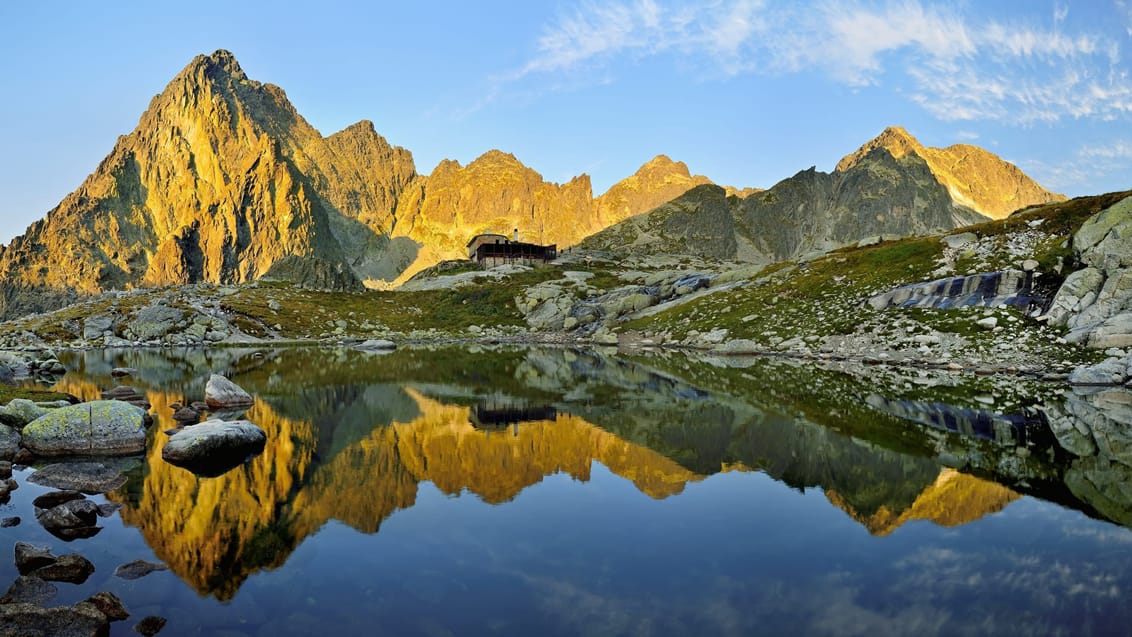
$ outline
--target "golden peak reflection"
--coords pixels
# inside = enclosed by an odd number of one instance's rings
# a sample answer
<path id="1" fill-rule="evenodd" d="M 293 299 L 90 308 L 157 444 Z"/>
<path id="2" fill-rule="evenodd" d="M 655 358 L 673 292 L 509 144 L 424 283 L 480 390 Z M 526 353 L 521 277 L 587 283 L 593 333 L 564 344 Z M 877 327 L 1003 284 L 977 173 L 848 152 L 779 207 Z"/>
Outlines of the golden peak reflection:
<path id="1" fill-rule="evenodd" d="M 895 511 L 883 505 L 870 515 L 865 515 L 855 509 L 849 501 L 836 491 L 827 490 L 826 495 L 830 502 L 843 510 L 869 530 L 870 534 L 877 536 L 886 536 L 910 520 L 927 520 L 941 526 L 948 527 L 963 525 L 999 511 L 1021 496 L 1007 487 L 944 467 L 935 481 L 921 492 L 907 509 Z"/>
<path id="2" fill-rule="evenodd" d="M 595 459 L 651 497 L 662 498 L 682 492 L 688 482 L 704 478 L 658 453 L 624 440 L 576 416 L 557 414 L 554 420 L 532 421 L 502 430 L 479 431 L 470 421 L 471 407 L 441 403 L 409 388 L 403 391 L 418 405 L 418 416 L 410 421 L 375 426 L 369 434 L 324 458 L 318 458 L 318 434 L 312 422 L 284 417 L 260 399 L 246 416 L 268 431 L 268 441 L 264 453 L 246 464 L 216 478 L 201 478 L 160 460 L 163 430 L 171 426 L 168 405 L 181 397 L 152 391 L 147 394 L 159 419 L 147 456 L 148 469 L 141 489 L 131 488 L 121 514 L 124 522 L 139 528 L 158 557 L 199 592 L 229 600 L 252 571 L 280 566 L 301 542 L 334 518 L 364 533 L 374 533 L 394 511 L 413 506 L 419 484 L 425 480 L 452 496 L 467 491 L 492 504 L 508 502 L 526 488 L 555 473 L 565 473 L 578 480 L 588 480 Z"/>

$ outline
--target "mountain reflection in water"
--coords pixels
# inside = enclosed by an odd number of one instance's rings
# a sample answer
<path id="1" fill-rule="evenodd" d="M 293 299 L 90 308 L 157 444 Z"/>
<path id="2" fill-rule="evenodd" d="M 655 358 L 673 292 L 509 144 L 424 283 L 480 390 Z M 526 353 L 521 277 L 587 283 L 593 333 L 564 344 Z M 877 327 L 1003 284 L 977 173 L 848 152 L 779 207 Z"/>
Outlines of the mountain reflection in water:
<path id="1" fill-rule="evenodd" d="M 87 399 L 113 384 L 108 371 L 118 365 L 142 370 L 132 384 L 145 391 L 160 422 L 153 427 L 144 468 L 110 498 L 122 503 L 121 520 L 138 529 L 157 557 L 200 594 L 231 601 L 252 573 L 280 568 L 303 543 L 335 520 L 364 534 L 376 534 L 394 513 L 415 506 L 423 482 L 450 496 L 469 494 L 488 504 L 508 503 L 547 477 L 560 473 L 580 482 L 590 481 L 595 461 L 655 500 L 670 498 L 714 474 L 758 471 L 799 491 L 820 487 L 827 500 L 875 536 L 886 536 L 913 519 L 948 527 L 966 524 L 1003 509 L 1021 497 L 1016 489 L 1040 497 L 1051 488 L 1055 500 L 1094 516 L 1128 524 L 1128 502 L 1082 470 L 1113 457 L 1077 439 L 1071 454 L 1048 426 L 1041 435 L 1007 417 L 961 411 L 979 424 L 968 437 L 961 426 L 939 427 L 955 420 L 944 404 L 881 398 L 875 386 L 839 374 L 775 362 L 740 370 L 681 360 L 634 362 L 563 350 L 404 350 L 380 357 L 352 351 L 283 350 L 264 354 L 236 349 L 205 352 L 85 352 L 68 361 L 72 370 L 56 387 Z M 169 404 L 201 399 L 208 371 L 225 373 L 258 398 L 245 417 L 265 429 L 269 437 L 263 454 L 217 478 L 201 478 L 160 459 L 165 430 L 174 427 Z M 1069 418 L 1064 405 L 1054 405 L 1046 421 Z"/>

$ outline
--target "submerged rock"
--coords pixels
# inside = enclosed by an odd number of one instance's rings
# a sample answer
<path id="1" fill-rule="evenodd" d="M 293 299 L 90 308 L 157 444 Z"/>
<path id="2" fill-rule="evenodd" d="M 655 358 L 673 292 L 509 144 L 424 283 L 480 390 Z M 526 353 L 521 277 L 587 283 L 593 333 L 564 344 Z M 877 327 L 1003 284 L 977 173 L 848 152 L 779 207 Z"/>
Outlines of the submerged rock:
<path id="1" fill-rule="evenodd" d="M 233 382 L 225 377 L 214 373 L 208 380 L 205 391 L 205 402 L 210 409 L 214 409 L 238 407 L 245 407 L 254 404 L 254 400 L 250 394 Z"/>
<path id="2" fill-rule="evenodd" d="M 139 559 L 125 564 L 120 565 L 115 569 L 114 576 L 128 580 L 134 580 L 148 575 L 153 572 L 168 570 L 167 565 L 160 563 L 154 563 Z"/>
<path id="3" fill-rule="evenodd" d="M 219 475 L 244 462 L 248 457 L 262 452 L 266 442 L 266 434 L 263 429 L 248 421 L 228 421 L 210 420 L 203 423 L 188 427 L 170 436 L 162 451 L 162 456 L 166 461 L 201 475 Z"/>
<path id="4" fill-rule="evenodd" d="M 51 464 L 46 466 L 27 477 L 29 482 L 58 489 L 80 491 L 90 493 L 105 493 L 121 487 L 127 480 L 126 476 L 119 470 L 101 463 L 89 462 Z"/>
<path id="5" fill-rule="evenodd" d="M 23 430 L 23 445 L 35 454 L 43 456 L 70 455 L 130 455 L 144 452 L 145 444 L 147 415 L 144 409 L 115 400 L 101 400 L 51 410 L 46 414 L 28 424 Z"/>

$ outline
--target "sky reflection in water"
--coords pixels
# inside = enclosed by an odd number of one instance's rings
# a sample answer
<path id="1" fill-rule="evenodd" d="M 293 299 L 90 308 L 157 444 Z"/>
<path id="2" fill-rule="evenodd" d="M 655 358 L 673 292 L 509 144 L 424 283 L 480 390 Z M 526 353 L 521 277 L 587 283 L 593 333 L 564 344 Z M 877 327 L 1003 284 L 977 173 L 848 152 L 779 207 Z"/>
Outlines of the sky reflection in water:
<path id="1" fill-rule="evenodd" d="M 249 351 L 92 353 L 77 355 L 60 387 L 85 398 L 111 385 L 110 368 L 125 364 L 142 370 L 132 384 L 147 391 L 159 420 L 145 461 L 132 470 L 127 486 L 105 497 L 125 505 L 95 538 L 64 544 L 36 525 L 29 501 L 44 490 L 23 480 L 3 515 L 19 514 L 25 522 L 3 534 L 84 554 L 98 569 L 83 586 L 62 585 L 59 603 L 83 598 L 99 589 L 118 593 L 136 618 L 152 612 L 171 619 L 163 634 L 427 634 L 1047 634 L 1055 632 L 1110 634 L 1126 627 L 1132 532 L 1104 517 L 1125 522 L 1121 501 L 1081 490 L 1063 452 L 1031 445 L 1022 465 L 1014 448 L 975 436 L 966 437 L 884 414 L 864 398 L 886 390 L 837 374 L 771 362 L 735 371 L 682 359 L 629 361 L 556 350 L 398 352 L 384 357 L 344 351 L 285 350 L 258 357 Z M 202 479 L 159 459 L 171 403 L 201 398 L 208 371 L 224 372 L 259 398 L 247 417 L 268 430 L 265 454 L 218 478 Z M 469 421 L 485 404 L 499 410 L 553 410 L 554 419 L 513 424 Z M 138 558 L 165 561 L 172 569 L 131 582 L 111 577 L 116 565 Z M 941 448 L 950 459 L 964 452 L 983 478 L 940 465 Z M 114 634 L 129 634 L 128 623 L 114 626 Z"/>

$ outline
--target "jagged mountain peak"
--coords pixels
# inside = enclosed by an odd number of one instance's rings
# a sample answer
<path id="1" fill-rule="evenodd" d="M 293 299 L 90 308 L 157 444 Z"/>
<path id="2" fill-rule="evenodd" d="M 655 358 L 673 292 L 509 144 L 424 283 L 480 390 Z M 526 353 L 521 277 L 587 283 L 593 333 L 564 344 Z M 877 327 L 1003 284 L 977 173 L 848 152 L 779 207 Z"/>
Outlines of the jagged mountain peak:
<path id="1" fill-rule="evenodd" d="M 229 50 L 219 49 L 208 55 L 197 55 L 182 71 L 178 77 L 185 78 L 213 78 L 228 77 L 237 81 L 246 81 L 248 77 L 233 54 Z"/>
<path id="2" fill-rule="evenodd" d="M 904 128 L 900 126 L 889 126 L 876 137 L 867 142 L 854 152 L 842 158 L 834 169 L 839 172 L 844 172 L 856 165 L 869 153 L 879 148 L 887 150 L 896 158 L 900 158 L 912 152 L 920 153 L 925 147 Z"/>
<path id="3" fill-rule="evenodd" d="M 842 159 L 836 166 L 835 172 L 845 173 L 862 163 L 876 149 L 885 149 L 897 160 L 912 154 L 925 161 L 936 180 L 946 187 L 954 202 L 992 218 L 1002 218 L 1019 209 L 1031 205 L 1064 200 L 1065 196 L 1045 190 L 1013 164 L 982 148 L 966 144 L 958 144 L 943 148 L 926 147 L 901 126 L 889 126 L 882 133 Z"/>

